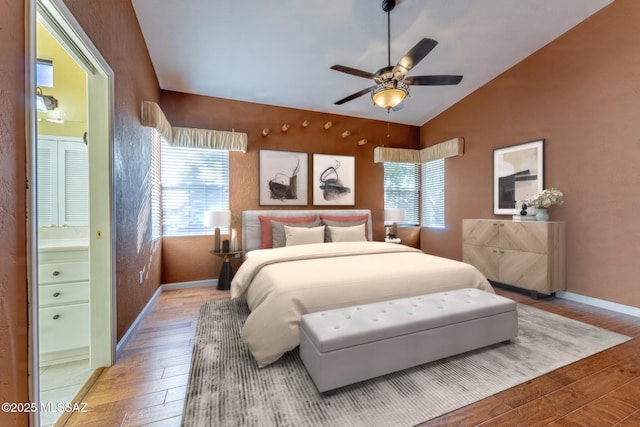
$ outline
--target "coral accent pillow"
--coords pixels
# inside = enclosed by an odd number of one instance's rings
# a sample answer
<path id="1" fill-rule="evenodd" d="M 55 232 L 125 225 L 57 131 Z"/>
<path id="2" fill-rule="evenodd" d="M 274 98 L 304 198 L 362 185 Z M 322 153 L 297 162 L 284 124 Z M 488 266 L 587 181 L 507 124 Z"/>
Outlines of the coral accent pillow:
<path id="1" fill-rule="evenodd" d="M 313 215 L 302 217 L 287 217 L 269 216 L 265 216 L 259 215 L 258 218 L 260 222 L 261 232 L 261 244 L 260 249 L 273 248 L 271 221 L 286 223 L 313 222 L 316 220 L 317 216 Z"/>

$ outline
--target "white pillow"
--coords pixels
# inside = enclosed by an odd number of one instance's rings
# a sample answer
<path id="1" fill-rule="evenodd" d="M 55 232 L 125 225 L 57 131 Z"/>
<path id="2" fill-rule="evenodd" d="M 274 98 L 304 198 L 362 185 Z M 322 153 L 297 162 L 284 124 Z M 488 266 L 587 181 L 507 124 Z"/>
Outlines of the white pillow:
<path id="1" fill-rule="evenodd" d="M 328 227 L 332 242 L 341 242 L 362 241 L 366 241 L 365 230 L 365 224 L 361 224 L 354 226 L 349 227 L 335 226 L 326 226 Z"/>
<path id="2" fill-rule="evenodd" d="M 324 243 L 324 226 L 313 227 L 309 228 L 291 227 L 286 225 L 284 226 L 286 241 L 286 246 L 302 245 L 305 244 L 320 243 Z"/>

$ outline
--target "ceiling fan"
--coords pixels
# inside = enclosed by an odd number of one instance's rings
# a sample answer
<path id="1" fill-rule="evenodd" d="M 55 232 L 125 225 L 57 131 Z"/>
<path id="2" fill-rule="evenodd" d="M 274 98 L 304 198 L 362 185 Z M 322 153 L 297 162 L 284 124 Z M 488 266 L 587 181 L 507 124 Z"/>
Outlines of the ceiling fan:
<path id="1" fill-rule="evenodd" d="M 396 0 L 382 0 L 382 10 L 387 13 L 388 27 L 388 65 L 372 73 L 341 65 L 333 65 L 331 69 L 360 77 L 374 79 L 375 85 L 352 94 L 334 103 L 339 106 L 370 92 L 375 105 L 388 110 L 392 109 L 397 110 L 401 108 L 401 104 L 409 92 L 409 86 L 414 85 L 432 86 L 437 85 L 453 85 L 458 84 L 464 76 L 451 75 L 405 76 L 409 71 L 423 59 L 437 45 L 437 41 L 427 38 L 422 39 L 393 66 L 391 65 L 390 40 L 390 12 L 395 8 Z"/>

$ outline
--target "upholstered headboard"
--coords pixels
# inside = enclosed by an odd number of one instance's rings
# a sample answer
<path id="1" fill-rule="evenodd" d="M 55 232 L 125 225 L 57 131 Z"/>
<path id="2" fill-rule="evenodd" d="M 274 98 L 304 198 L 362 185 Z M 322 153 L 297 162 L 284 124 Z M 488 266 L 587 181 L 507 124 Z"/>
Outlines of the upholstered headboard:
<path id="1" fill-rule="evenodd" d="M 322 214 L 336 216 L 351 216 L 369 214 L 367 225 L 369 239 L 373 235 L 372 228 L 371 213 L 369 209 L 324 209 L 322 210 L 253 210 L 243 211 L 242 216 L 242 249 L 246 252 L 260 248 L 261 242 L 261 232 L 260 223 L 258 216 L 262 215 L 283 217 L 306 216 L 315 214 L 318 215 Z"/>

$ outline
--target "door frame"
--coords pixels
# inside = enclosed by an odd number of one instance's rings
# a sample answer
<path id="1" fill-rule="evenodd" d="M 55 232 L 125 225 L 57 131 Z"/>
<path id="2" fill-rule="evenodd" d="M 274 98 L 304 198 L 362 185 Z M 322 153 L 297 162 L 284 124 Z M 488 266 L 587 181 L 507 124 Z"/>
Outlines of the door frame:
<path id="1" fill-rule="evenodd" d="M 36 44 L 36 25 L 38 10 L 44 10 L 54 19 L 56 30 L 66 43 L 65 47 L 87 74 L 88 120 L 90 132 L 89 143 L 90 226 L 89 231 L 91 333 L 90 362 L 92 370 L 115 363 L 116 338 L 115 235 L 115 214 L 113 144 L 114 98 L 114 73 L 62 0 L 28 0 L 25 4 L 25 76 L 25 114 L 28 186 L 27 191 L 27 218 L 29 325 L 29 400 L 39 405 L 40 399 L 38 316 L 38 243 L 36 177 L 37 116 L 35 112 L 36 84 L 35 80 Z M 39 412 L 31 412 L 30 425 L 39 426 Z"/>

